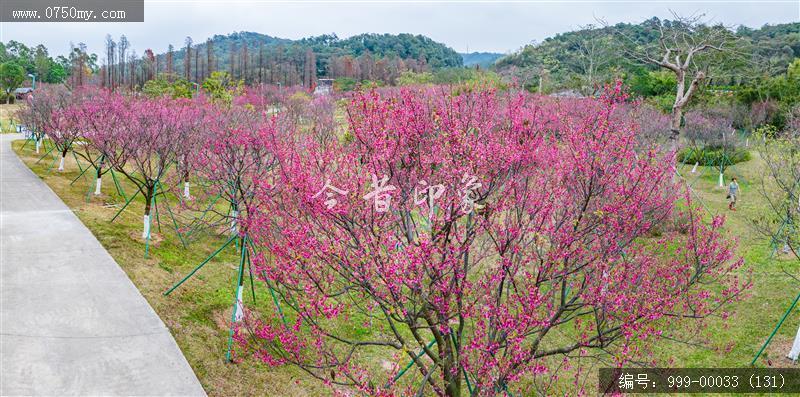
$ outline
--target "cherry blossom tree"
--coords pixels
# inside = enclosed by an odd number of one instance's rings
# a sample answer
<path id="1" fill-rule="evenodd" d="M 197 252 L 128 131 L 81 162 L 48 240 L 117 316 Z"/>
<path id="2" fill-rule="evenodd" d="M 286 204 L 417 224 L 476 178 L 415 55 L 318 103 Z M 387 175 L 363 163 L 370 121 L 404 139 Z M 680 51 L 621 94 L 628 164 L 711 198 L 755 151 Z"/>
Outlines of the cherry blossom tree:
<path id="1" fill-rule="evenodd" d="M 255 255 L 256 269 L 278 294 L 285 323 L 251 313 L 236 335 L 243 346 L 269 365 L 294 365 L 334 387 L 351 386 L 371 395 L 423 393 L 428 388 L 438 395 L 458 396 L 466 392 L 484 396 L 508 390 L 529 394 L 537 379 L 553 379 L 569 358 L 603 354 L 619 366 L 642 355 L 647 343 L 672 332 L 664 324 L 701 319 L 717 312 L 747 286 L 732 274 L 743 262 L 733 256 L 733 245 L 720 235 L 721 217 L 704 226 L 692 210 L 686 235 L 671 234 L 655 241 L 647 232 L 671 215 L 682 196 L 672 180 L 673 158 L 653 148 L 637 152 L 636 129 L 625 117 L 615 117 L 625 93 L 612 86 L 601 99 L 561 102 L 532 100 L 528 95 L 477 90 L 450 93 L 439 88 L 356 93 L 347 106 L 347 131 L 312 130 L 286 137 L 279 148 L 280 179 L 265 178 L 259 207 L 249 214 L 248 227 L 256 243 L 267 250 Z M 374 363 L 375 357 L 397 364 L 382 368 Z M 411 373 L 401 368 L 408 361 Z"/>
<path id="2" fill-rule="evenodd" d="M 159 187 L 170 168 L 175 166 L 179 146 L 187 128 L 193 128 L 196 117 L 195 110 L 187 100 L 176 100 L 165 98 L 150 99 L 142 97 L 129 97 L 117 96 L 104 105 L 110 107 L 98 113 L 114 118 L 116 122 L 103 123 L 97 122 L 93 125 L 97 128 L 92 135 L 93 143 L 104 154 L 112 167 L 136 186 L 137 194 L 141 193 L 145 200 L 142 238 L 148 238 L 150 231 L 150 215 L 156 194 L 164 194 L 164 187 Z"/>
<path id="3" fill-rule="evenodd" d="M 85 99 L 81 104 L 83 136 L 85 138 L 82 145 L 75 145 L 73 150 L 77 157 L 85 161 L 90 165 L 86 168 L 94 170 L 96 180 L 94 195 L 99 196 L 102 192 L 102 176 L 113 171 L 108 159 L 113 152 L 109 152 L 122 149 L 116 145 L 119 130 L 126 128 L 126 102 L 123 96 L 104 90 L 98 90 L 86 95 Z"/>

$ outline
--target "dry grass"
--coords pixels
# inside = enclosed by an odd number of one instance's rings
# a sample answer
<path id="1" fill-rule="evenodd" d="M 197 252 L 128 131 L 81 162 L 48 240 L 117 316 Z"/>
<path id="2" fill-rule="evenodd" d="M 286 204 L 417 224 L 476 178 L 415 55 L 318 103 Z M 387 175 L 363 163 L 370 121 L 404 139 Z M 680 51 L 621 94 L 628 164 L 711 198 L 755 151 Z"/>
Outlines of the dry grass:
<path id="1" fill-rule="evenodd" d="M 113 225 L 108 222 L 117 209 L 104 204 L 122 202 L 115 194 L 85 200 L 94 183 L 87 178 L 69 186 L 69 182 L 79 174 L 74 161 L 67 162 L 67 173 L 47 172 L 48 160 L 37 163 L 30 147 L 21 151 L 22 141 L 13 144 L 20 156 L 75 212 L 118 262 L 170 329 L 209 395 L 246 395 L 297 396 L 330 394 L 328 389 L 293 367 L 271 368 L 248 360 L 234 365 L 224 363 L 230 313 L 235 280 L 236 258 L 233 248 L 227 250 L 220 260 L 210 263 L 182 288 L 167 298 L 161 294 L 222 243 L 221 239 L 208 237 L 191 245 L 189 250 L 184 250 L 174 233 L 165 225 L 148 260 L 143 258 L 144 245 L 140 238 L 142 203 L 137 200 Z M 754 286 L 747 298 L 731 307 L 732 315 L 726 326 L 722 319 L 711 319 L 705 335 L 698 335 L 698 341 L 711 349 L 663 340 L 658 344 L 657 359 L 676 367 L 740 367 L 748 364 L 797 293 L 798 285 L 782 270 L 800 274 L 800 262 L 786 258 L 770 258 L 768 243 L 749 226 L 749 220 L 764 209 L 755 187 L 761 164 L 757 155 L 752 161 L 739 164 L 725 175 L 739 174 L 742 194 L 738 212 L 728 212 L 724 190 L 715 187 L 717 176 L 710 168 L 694 182 L 694 189 L 713 214 L 727 214 L 727 231 L 740 241 L 738 252 L 753 270 Z M 800 310 L 794 310 L 758 365 L 787 367 L 794 365 L 784 358 L 800 323 Z M 260 303 L 266 302 L 266 291 L 258 292 Z M 104 181 L 104 190 L 111 193 L 113 184 Z M 570 385 L 564 385 L 563 391 L 569 395 Z M 593 381 L 589 380 L 587 387 L 592 390 Z M 376 359 L 382 366 L 388 363 Z"/>
<path id="2" fill-rule="evenodd" d="M 207 236 L 193 243 L 185 251 L 163 213 L 161 234 L 154 225 L 154 244 L 151 248 L 148 259 L 144 258 L 145 245 L 141 238 L 143 204 L 140 197 L 126 209 L 114 223 L 108 222 L 125 201 L 115 193 L 95 198 L 92 194 L 87 202 L 87 193 L 93 193 L 94 180 L 87 178 L 80 179 L 70 187 L 70 182 L 80 173 L 74 159 L 68 159 L 65 172 L 59 173 L 55 168 L 47 171 L 53 159 L 47 158 L 39 162 L 30 144 L 22 150 L 23 141 L 15 141 L 13 146 L 19 156 L 74 212 L 93 233 L 126 273 L 168 327 L 208 394 L 214 396 L 248 395 L 293 396 L 328 395 L 328 389 L 297 369 L 290 367 L 271 367 L 249 360 L 233 364 L 226 363 L 225 359 L 238 260 L 233 245 L 225 250 L 223 254 L 200 270 L 195 276 L 168 297 L 162 293 L 179 280 L 225 241 L 219 238 Z M 113 193 L 114 186 L 108 173 L 103 182 L 103 193 Z M 258 303 L 268 302 L 268 291 L 257 288 Z M 132 185 L 124 184 L 124 190 L 129 193 L 134 191 Z M 249 293 L 245 298 L 246 303 L 250 302 Z"/>
<path id="3" fill-rule="evenodd" d="M 14 119 L 14 113 L 22 106 L 18 104 L 0 104 L 0 133 L 9 133 L 14 132 L 14 128 L 11 125 L 11 120 Z"/>

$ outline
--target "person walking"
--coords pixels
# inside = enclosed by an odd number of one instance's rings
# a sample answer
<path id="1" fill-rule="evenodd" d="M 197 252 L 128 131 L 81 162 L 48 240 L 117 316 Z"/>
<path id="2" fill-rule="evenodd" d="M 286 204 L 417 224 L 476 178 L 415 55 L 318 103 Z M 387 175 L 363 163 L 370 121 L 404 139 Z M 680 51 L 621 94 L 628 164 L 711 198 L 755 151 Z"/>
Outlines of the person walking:
<path id="1" fill-rule="evenodd" d="M 728 187 L 728 193 L 727 197 L 729 200 L 729 210 L 736 211 L 736 205 L 738 197 L 739 191 L 739 186 L 736 177 L 733 177 Z"/>

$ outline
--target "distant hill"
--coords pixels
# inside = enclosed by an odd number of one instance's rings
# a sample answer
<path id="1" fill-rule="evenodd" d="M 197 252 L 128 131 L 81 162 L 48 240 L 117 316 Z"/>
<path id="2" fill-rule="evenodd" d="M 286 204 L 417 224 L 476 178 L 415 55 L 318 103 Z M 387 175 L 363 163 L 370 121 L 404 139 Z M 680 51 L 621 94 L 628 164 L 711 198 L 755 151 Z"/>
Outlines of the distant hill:
<path id="1" fill-rule="evenodd" d="M 193 42 L 192 47 L 192 69 L 208 70 L 208 44 L 212 49 L 212 70 L 232 71 L 236 78 L 243 78 L 249 82 L 259 78 L 286 84 L 296 84 L 307 80 L 306 62 L 313 60 L 315 65 L 311 69 L 316 77 L 346 77 L 361 80 L 391 80 L 403 70 L 435 70 L 451 67 L 460 67 L 464 64 L 461 55 L 447 46 L 422 35 L 402 34 L 362 34 L 343 39 L 333 35 L 323 35 L 294 40 L 280 38 L 253 32 L 236 32 L 226 35 L 215 35 L 208 41 Z M 180 75 L 184 72 L 185 43 L 174 45 L 172 57 L 173 73 Z M 167 54 L 157 54 L 159 69 L 164 72 L 167 64 Z"/>
<path id="2" fill-rule="evenodd" d="M 504 55 L 500 53 L 480 52 L 473 52 L 471 53 L 460 53 L 465 67 L 471 67 L 477 65 L 483 68 L 487 68 L 492 65 L 493 65 L 495 61 Z"/>
<path id="3" fill-rule="evenodd" d="M 543 69 L 547 71 L 549 83 L 555 86 L 567 87 L 581 80 L 584 68 L 581 47 L 591 42 L 592 50 L 601 52 L 602 56 L 598 57 L 602 62 L 596 73 L 608 75 L 621 71 L 631 75 L 655 68 L 633 64 L 624 58 L 613 37 L 612 29 L 620 29 L 626 36 L 653 41 L 658 39 L 658 33 L 648 26 L 646 21 L 639 24 L 618 24 L 612 27 L 604 27 L 594 30 L 577 30 L 556 35 L 534 44 L 527 45 L 518 51 L 497 60 L 494 67 L 497 71 L 511 73 L 523 70 L 531 70 L 535 73 Z M 741 27 L 734 32 L 744 39 L 747 46 L 747 52 L 768 60 L 773 75 L 783 73 L 794 58 L 800 57 L 800 22 L 775 25 L 766 25 L 758 29 Z"/>

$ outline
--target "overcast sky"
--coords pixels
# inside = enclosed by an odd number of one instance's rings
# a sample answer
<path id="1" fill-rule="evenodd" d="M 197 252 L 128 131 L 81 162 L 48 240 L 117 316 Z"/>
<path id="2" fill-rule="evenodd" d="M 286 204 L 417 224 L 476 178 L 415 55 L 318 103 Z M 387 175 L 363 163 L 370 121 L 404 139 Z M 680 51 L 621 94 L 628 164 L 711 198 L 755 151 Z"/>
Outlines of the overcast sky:
<path id="1" fill-rule="evenodd" d="M 226 34 L 236 31 L 252 31 L 289 39 L 331 33 L 346 37 L 361 33 L 405 33 L 422 34 L 444 43 L 460 52 L 487 51 L 503 53 L 513 51 L 528 43 L 602 20 L 612 23 L 623 22 L 639 22 L 653 16 L 668 18 L 671 10 L 683 15 L 702 13 L 712 20 L 726 24 L 759 27 L 763 25 L 800 21 L 800 0 L 756 1 L 516 1 L 399 1 L 360 1 L 282 1 L 260 0 L 238 1 L 210 0 L 145 0 L 145 23 L 0 23 L 0 41 L 17 40 L 28 45 L 45 44 L 53 56 L 68 53 L 70 41 L 87 43 L 90 52 L 102 54 L 104 37 L 107 33 L 117 38 L 124 33 L 138 53 L 150 47 L 157 52 L 164 52 L 168 44 L 182 45 L 187 35 L 200 42 L 215 34 Z"/>

